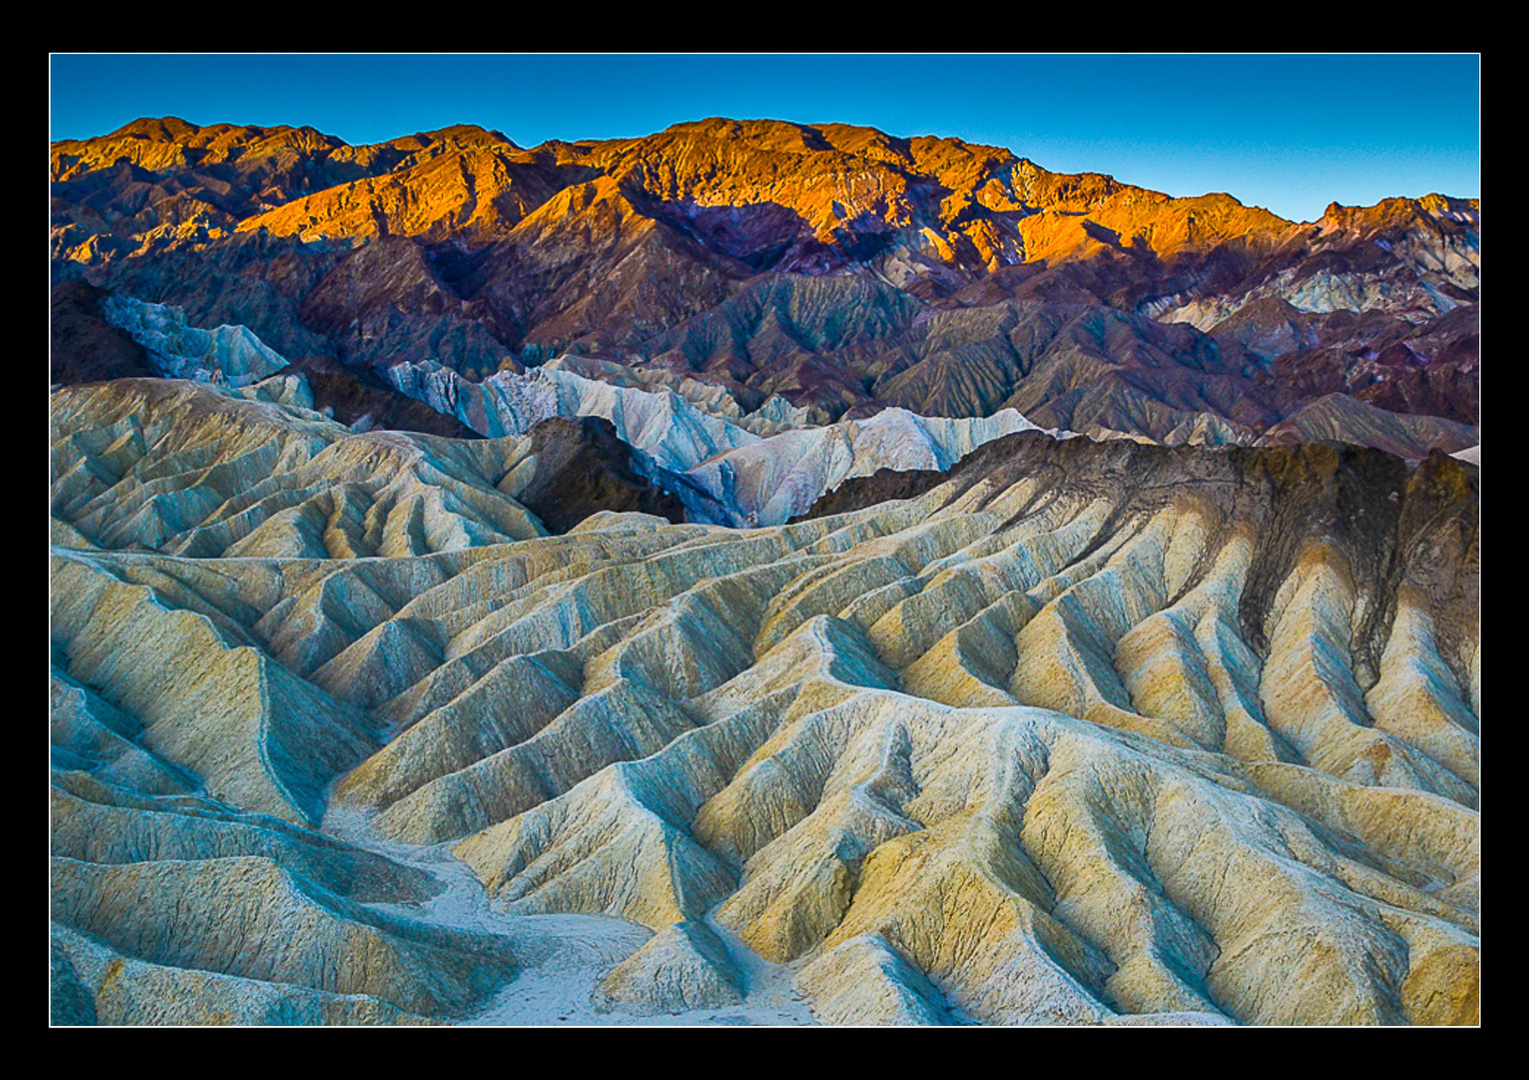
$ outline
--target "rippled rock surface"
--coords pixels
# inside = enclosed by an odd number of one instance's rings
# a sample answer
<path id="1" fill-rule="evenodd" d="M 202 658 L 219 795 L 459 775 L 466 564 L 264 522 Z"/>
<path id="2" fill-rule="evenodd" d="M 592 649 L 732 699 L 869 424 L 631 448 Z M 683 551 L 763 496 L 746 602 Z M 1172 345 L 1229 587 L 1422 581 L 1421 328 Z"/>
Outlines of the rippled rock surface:
<path id="1" fill-rule="evenodd" d="M 647 1019 L 902 1024 L 1475 1024 L 1479 1013 L 1480 632 L 1477 467 L 1437 453 L 1414 465 L 1384 452 L 1323 446 L 1170 448 L 1016 433 L 985 443 L 947 471 L 852 479 L 804 521 L 740 530 L 595 507 L 559 536 L 519 500 L 551 457 L 524 436 L 470 441 L 348 430 L 299 404 L 143 379 L 54 392 L 51 523 L 52 1011 L 56 1023 L 351 1023 L 525 1021 L 548 985 L 571 986 L 591 1023 Z"/>

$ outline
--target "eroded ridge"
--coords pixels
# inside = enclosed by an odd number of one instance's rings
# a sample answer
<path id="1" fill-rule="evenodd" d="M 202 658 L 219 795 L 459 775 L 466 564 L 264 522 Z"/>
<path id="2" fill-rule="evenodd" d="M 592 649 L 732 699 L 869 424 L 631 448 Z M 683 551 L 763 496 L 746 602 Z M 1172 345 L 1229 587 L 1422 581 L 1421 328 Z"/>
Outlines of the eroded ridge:
<path id="1" fill-rule="evenodd" d="M 234 498 L 182 458 L 199 417 L 137 426 L 93 405 L 55 442 L 55 511 L 81 538 L 53 549 L 54 1010 L 65 1021 L 383 1022 L 471 1018 L 529 962 L 494 921 L 549 914 L 618 916 L 655 934 L 646 947 L 608 963 L 596 990 L 605 1008 L 683 1009 L 747 999 L 754 964 L 786 965 L 819 1021 L 862 1023 L 1475 1023 L 1479 1005 L 1479 591 L 1476 468 L 1439 455 L 1411 467 L 1388 454 L 1323 447 L 1197 450 L 1010 435 L 896 499 L 867 505 L 772 528 L 736 530 L 602 511 L 561 536 L 530 535 L 367 554 L 299 549 L 187 554 L 205 516 L 134 550 L 111 550 L 81 472 L 104 460 L 150 484 L 142 460 L 163 461 L 165 505 Z M 453 854 L 486 888 L 494 916 L 456 927 L 420 916 L 442 884 L 398 853 Z M 389 858 L 321 830 L 338 815 L 363 819 Z M 297 473 L 347 441 L 338 438 L 290 458 Z"/>

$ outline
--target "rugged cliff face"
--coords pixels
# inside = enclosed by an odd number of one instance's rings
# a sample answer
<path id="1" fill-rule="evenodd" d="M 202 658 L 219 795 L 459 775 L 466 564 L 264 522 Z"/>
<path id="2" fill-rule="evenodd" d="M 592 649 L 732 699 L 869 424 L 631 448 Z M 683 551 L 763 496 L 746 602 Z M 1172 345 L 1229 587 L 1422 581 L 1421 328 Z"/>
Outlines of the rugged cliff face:
<path id="1" fill-rule="evenodd" d="M 59 389 L 52 396 L 53 1009 L 59 1022 L 393 1022 L 538 1019 L 535 1002 L 560 986 L 562 1016 L 790 1019 L 791 990 L 823 1023 L 1475 1023 L 1479 1014 L 1479 554 L 1476 467 L 1436 454 L 1415 465 L 1380 451 L 1322 446 L 1173 448 L 1017 433 L 987 442 L 947 471 L 848 482 L 808 520 L 742 531 L 599 507 L 626 476 L 592 466 L 611 434 L 588 421 L 487 440 L 351 431 L 292 399 L 280 376 L 245 389 L 148 380 Z M 559 536 L 523 502 L 548 491 L 595 501 Z"/>
<path id="2" fill-rule="evenodd" d="M 773 394 L 837 417 L 896 405 L 924 415 L 984 416 L 1010 406 L 1045 425 L 1173 439 L 1175 431 L 1260 432 L 1327 394 L 1350 395 L 1385 410 L 1476 423 L 1479 204 L 1440 196 L 1388 200 L 1372 208 L 1331 207 L 1318 223 L 1290 223 L 1221 194 L 1175 199 L 1094 174 L 1056 175 L 1007 150 L 936 138 L 899 139 L 868 128 L 715 119 L 677 125 L 647 138 L 520 148 L 500 133 L 462 126 L 357 148 L 305 128 L 198 127 L 169 119 L 139 121 L 107 136 L 52 146 L 54 276 L 185 309 L 190 326 L 243 325 L 298 365 L 314 357 L 361 370 L 432 359 L 476 378 L 569 348 L 630 365 L 661 367 L 725 387 L 751 407 Z"/>

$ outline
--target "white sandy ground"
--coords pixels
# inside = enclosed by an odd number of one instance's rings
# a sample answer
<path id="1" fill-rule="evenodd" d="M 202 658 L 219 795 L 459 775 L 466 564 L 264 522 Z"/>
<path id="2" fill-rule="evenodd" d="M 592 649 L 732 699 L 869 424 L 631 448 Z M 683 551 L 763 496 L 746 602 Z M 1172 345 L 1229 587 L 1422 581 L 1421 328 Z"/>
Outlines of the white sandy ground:
<path id="1" fill-rule="evenodd" d="M 805 957 L 787 965 L 769 963 L 748 948 L 736 934 L 707 918 L 708 925 L 722 938 L 744 980 L 745 1001 L 726 1007 L 650 1014 L 595 998 L 600 979 L 654 936 L 647 927 L 614 917 L 570 914 L 510 916 L 496 910 L 471 868 L 451 855 L 452 842 L 431 846 L 408 845 L 381 838 L 371 830 L 367 812 L 356 808 L 330 806 L 323 823 L 325 833 L 430 873 L 444 886 L 441 894 L 421 904 L 376 903 L 366 906 L 432 924 L 495 934 L 510 939 L 519 972 L 489 1002 L 457 1023 L 490 1026 L 597 1026 L 655 1025 L 816 1026 L 817 1022 L 793 983 L 796 972 L 809 961 Z"/>

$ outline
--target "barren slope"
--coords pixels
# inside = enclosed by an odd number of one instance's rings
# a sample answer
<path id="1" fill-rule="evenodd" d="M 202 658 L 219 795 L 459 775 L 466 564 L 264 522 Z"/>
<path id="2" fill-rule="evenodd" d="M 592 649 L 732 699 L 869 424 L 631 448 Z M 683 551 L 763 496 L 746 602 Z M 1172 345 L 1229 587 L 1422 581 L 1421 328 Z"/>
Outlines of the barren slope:
<path id="1" fill-rule="evenodd" d="M 771 528 L 738 530 L 604 511 L 553 537 L 517 501 L 516 440 L 354 435 L 305 409 L 146 381 L 55 392 L 52 550 L 54 1017 L 64 1022 L 222 1020 L 352 1023 L 501 1016 L 578 938 L 570 915 L 624 919 L 634 934 L 590 934 L 585 982 L 615 1017 L 752 1002 L 784 972 L 820 1021 L 838 1023 L 1475 1023 L 1479 1012 L 1479 592 L 1476 466 L 1435 454 L 1414 468 L 1390 454 L 1319 446 L 1177 449 L 1019 433 L 995 440 L 892 500 Z M 470 868 L 492 907 L 452 923 L 439 899 L 455 857 Z"/>
<path id="2" fill-rule="evenodd" d="M 297 366 L 344 367 L 371 386 L 389 366 L 433 361 L 478 378 L 572 350 L 724 387 L 753 409 L 773 393 L 834 418 L 898 406 L 923 415 L 983 417 L 1009 405 L 1042 424 L 1168 439 L 1174 431 L 1239 426 L 1257 434 L 1326 394 L 1349 394 L 1384 410 L 1477 423 L 1480 202 L 1433 194 L 1361 207 L 1331 206 L 1318 222 L 1292 223 L 1219 193 L 1180 199 L 1091 173 L 1055 174 L 1012 151 L 942 137 L 901 138 L 860 126 L 714 118 L 677 124 L 647 137 L 520 147 L 501 133 L 463 125 L 356 148 L 307 128 L 197 125 L 166 118 L 140 120 L 108 135 L 51 146 L 53 274 L 141 301 L 181 306 L 191 327 L 244 326 Z M 93 371 L 100 363 L 85 355 L 54 361 L 61 371 Z"/>

